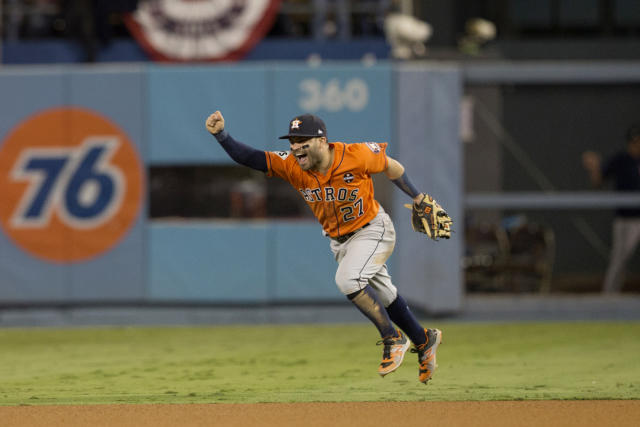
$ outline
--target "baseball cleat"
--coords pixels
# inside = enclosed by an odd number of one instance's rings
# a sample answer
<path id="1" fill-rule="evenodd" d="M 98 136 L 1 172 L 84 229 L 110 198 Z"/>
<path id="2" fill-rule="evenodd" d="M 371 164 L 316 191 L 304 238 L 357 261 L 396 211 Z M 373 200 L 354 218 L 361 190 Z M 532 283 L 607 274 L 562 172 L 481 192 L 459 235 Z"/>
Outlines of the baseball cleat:
<path id="1" fill-rule="evenodd" d="M 416 347 L 411 350 L 412 353 L 418 353 L 419 371 L 419 381 L 425 384 L 430 380 L 437 366 L 436 361 L 436 351 L 442 340 L 442 332 L 437 329 L 424 329 L 427 337 L 427 342 Z"/>
<path id="2" fill-rule="evenodd" d="M 389 337 L 377 342 L 377 345 L 384 345 L 382 362 L 380 364 L 378 372 L 382 377 L 396 370 L 402 363 L 404 356 L 410 345 L 410 341 L 406 338 L 402 332 L 398 330 L 398 336 L 394 337 Z"/>

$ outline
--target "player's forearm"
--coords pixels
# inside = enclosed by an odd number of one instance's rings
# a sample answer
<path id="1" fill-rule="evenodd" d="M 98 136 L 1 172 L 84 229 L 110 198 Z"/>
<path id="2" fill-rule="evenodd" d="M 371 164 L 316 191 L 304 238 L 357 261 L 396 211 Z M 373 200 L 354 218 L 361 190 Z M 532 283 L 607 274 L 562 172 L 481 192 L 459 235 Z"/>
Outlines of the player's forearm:
<path id="1" fill-rule="evenodd" d="M 418 199 L 421 194 L 409 179 L 402 164 L 390 157 L 388 157 L 388 165 L 385 173 L 390 180 L 399 188 L 413 199 Z"/>
<path id="2" fill-rule="evenodd" d="M 413 199 L 416 201 L 416 199 L 419 199 L 422 193 L 417 189 L 409 179 L 406 173 L 403 173 L 399 178 L 391 180 L 394 184 Z"/>
<path id="3" fill-rule="evenodd" d="M 264 151 L 257 150 L 233 139 L 226 130 L 222 130 L 222 131 L 213 135 L 216 139 L 231 158 L 238 163 L 256 170 L 267 172 L 267 168 L 266 155 Z"/>

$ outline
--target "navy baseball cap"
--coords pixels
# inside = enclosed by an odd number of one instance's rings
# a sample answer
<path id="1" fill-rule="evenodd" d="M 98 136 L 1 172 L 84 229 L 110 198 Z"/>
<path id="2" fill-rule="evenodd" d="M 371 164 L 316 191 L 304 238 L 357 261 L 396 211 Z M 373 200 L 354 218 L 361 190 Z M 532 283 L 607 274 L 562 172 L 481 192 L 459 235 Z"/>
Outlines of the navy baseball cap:
<path id="1" fill-rule="evenodd" d="M 279 139 L 287 139 L 293 137 L 307 137 L 311 138 L 316 137 L 326 137 L 326 128 L 324 122 L 317 116 L 310 114 L 302 114 L 304 115 L 297 116 L 290 121 L 288 134 L 279 137 Z"/>

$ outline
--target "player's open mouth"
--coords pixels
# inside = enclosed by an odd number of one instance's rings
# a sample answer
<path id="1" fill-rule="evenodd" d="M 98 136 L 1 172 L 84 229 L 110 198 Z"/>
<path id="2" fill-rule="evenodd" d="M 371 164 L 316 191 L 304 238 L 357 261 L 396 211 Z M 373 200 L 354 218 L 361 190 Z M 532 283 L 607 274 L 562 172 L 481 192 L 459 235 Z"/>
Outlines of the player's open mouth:
<path id="1" fill-rule="evenodd" d="M 306 163 L 308 159 L 307 154 L 296 154 L 295 156 L 299 164 L 301 164 Z"/>

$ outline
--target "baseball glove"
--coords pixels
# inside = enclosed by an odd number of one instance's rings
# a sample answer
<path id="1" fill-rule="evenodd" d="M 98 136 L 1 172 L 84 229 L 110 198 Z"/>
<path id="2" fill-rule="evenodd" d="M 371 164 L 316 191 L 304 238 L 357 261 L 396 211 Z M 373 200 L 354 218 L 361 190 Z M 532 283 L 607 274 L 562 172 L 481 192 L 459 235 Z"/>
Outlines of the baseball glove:
<path id="1" fill-rule="evenodd" d="M 433 240 L 437 240 L 441 238 L 449 239 L 451 235 L 451 225 L 453 221 L 442 207 L 430 196 L 425 194 L 419 204 L 405 204 L 404 206 L 412 210 L 411 223 L 414 231 L 423 233 Z"/>

